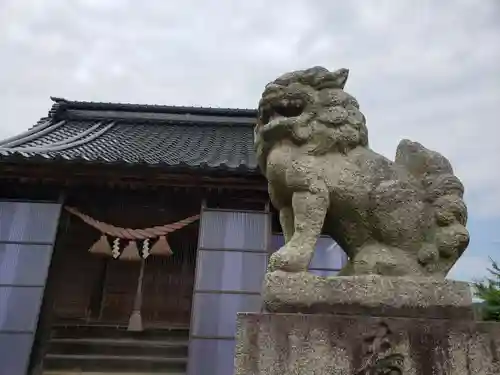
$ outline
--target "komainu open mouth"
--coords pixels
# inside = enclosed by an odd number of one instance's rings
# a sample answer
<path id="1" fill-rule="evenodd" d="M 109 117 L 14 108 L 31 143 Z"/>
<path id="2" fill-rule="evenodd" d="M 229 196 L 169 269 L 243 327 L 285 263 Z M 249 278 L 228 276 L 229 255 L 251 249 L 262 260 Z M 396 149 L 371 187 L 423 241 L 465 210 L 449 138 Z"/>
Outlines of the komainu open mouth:
<path id="1" fill-rule="evenodd" d="M 295 117 L 301 115 L 304 110 L 306 104 L 304 100 L 300 98 L 282 98 L 284 99 L 275 100 L 262 105 L 260 109 L 260 115 L 261 123 L 264 125 L 278 118 L 287 117 L 285 118 Z"/>

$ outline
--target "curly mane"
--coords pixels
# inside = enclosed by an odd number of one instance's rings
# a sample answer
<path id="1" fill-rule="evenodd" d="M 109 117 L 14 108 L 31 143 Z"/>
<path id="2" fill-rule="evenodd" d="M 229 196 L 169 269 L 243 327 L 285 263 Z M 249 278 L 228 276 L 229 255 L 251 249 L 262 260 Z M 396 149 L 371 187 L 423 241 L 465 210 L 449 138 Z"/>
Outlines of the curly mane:
<path id="1" fill-rule="evenodd" d="M 257 124 L 255 130 L 255 139 L 257 155 L 261 163 L 265 162 L 268 153 L 276 143 L 287 139 L 297 145 L 308 145 L 308 153 L 318 155 L 330 152 L 340 152 L 344 153 L 358 146 L 368 147 L 368 133 L 365 116 L 361 113 L 357 100 L 343 90 L 348 76 L 348 69 L 341 69 L 331 72 L 322 67 L 315 67 L 310 69 L 297 71 L 285 74 L 267 85 L 259 104 L 259 111 Z"/>

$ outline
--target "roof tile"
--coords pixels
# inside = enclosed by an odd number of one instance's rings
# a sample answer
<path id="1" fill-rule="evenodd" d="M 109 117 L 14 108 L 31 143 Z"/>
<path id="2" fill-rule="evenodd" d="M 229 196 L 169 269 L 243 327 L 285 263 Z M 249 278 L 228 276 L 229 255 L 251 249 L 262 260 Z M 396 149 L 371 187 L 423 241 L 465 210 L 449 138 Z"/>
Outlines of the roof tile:
<path id="1" fill-rule="evenodd" d="M 194 115 L 190 116 L 189 107 L 146 106 L 142 105 L 102 103 L 72 102 L 57 100 L 48 118 L 53 124 L 64 120 L 64 124 L 49 132 L 33 136 L 32 132 L 25 138 L 20 136 L 13 147 L 0 145 L 0 161 L 11 160 L 35 160 L 41 157 L 56 161 L 60 160 L 96 163 L 142 164 L 154 166 L 231 171 L 247 173 L 257 172 L 257 165 L 253 147 L 253 116 L 255 112 L 251 110 L 197 108 L 193 108 Z M 78 108 L 77 118 L 71 112 Z"/>

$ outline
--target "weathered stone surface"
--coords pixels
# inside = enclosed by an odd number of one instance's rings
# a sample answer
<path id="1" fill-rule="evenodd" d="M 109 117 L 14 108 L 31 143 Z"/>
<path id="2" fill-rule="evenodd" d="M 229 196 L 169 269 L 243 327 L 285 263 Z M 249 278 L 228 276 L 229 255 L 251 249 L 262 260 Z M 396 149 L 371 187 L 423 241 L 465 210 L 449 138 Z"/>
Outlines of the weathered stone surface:
<path id="1" fill-rule="evenodd" d="M 238 314 L 238 338 L 236 350 L 235 375 L 409 375 L 500 375 L 500 323 L 476 323 L 472 321 L 445 320 L 439 319 L 385 318 L 354 316 L 284 314 Z"/>
<path id="2" fill-rule="evenodd" d="M 467 210 L 463 200 L 463 186 L 445 157 L 414 142 L 403 140 L 398 147 L 394 163 L 368 148 L 368 134 L 365 117 L 360 111 L 357 100 L 343 90 L 349 71 L 344 69 L 331 72 L 321 66 L 309 69 L 285 74 L 266 86 L 259 104 L 259 116 L 255 131 L 255 145 L 259 164 L 269 183 L 270 198 L 279 213 L 286 244 L 270 257 L 269 270 L 282 270 L 290 272 L 305 271 L 311 258 L 316 241 L 323 228 L 348 254 L 350 262 L 340 273 L 344 275 L 365 274 L 429 276 L 443 279 L 468 245 L 469 235 L 466 229 Z"/>
<path id="3" fill-rule="evenodd" d="M 287 313 L 291 312 L 333 314 L 365 314 L 375 316 L 394 316 L 440 318 L 474 319 L 470 287 L 467 283 L 449 280 L 439 280 L 432 278 L 386 277 L 388 276 L 369 275 L 334 277 L 325 278 L 316 276 L 306 272 L 290 273 L 279 271 L 275 271 L 266 274 L 264 283 L 263 296 L 267 311 Z"/>

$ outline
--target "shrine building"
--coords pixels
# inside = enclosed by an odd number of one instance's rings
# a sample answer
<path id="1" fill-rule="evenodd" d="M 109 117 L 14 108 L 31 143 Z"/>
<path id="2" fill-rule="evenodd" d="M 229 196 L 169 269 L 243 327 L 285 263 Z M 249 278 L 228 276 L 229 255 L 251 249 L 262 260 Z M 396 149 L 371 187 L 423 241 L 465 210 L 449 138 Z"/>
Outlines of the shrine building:
<path id="1" fill-rule="evenodd" d="M 266 181 L 258 169 L 253 148 L 253 128 L 256 116 L 255 110 L 80 102 L 52 97 L 54 103 L 48 114 L 29 130 L 0 142 L 0 375 L 31 375 L 96 372 L 103 373 L 164 373 L 198 375 L 233 375 L 236 312 L 254 312 L 263 310 L 260 291 L 269 255 L 283 244 L 277 216 L 269 201 Z M 335 274 L 346 262 L 345 253 L 328 237 L 320 237 L 309 271 L 323 276 Z"/>

